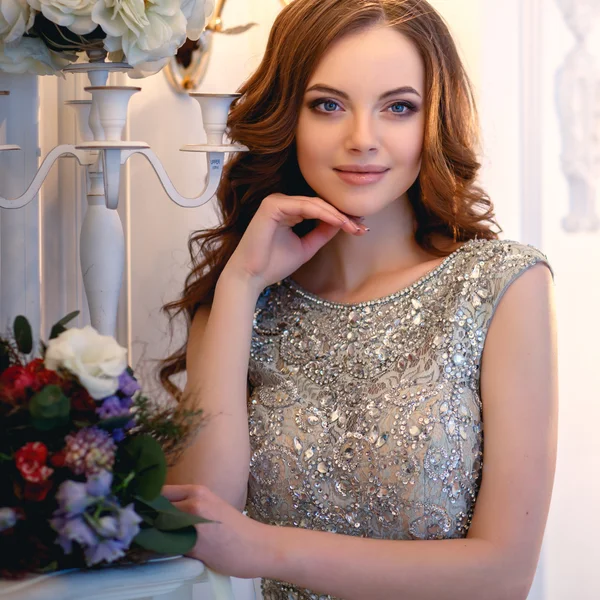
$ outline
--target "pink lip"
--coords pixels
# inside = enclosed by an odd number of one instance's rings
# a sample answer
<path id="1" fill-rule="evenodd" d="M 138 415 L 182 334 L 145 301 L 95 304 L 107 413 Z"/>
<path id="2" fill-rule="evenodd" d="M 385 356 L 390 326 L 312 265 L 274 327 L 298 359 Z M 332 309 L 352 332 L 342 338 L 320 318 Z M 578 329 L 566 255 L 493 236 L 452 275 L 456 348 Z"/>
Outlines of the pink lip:
<path id="1" fill-rule="evenodd" d="M 386 167 L 375 165 L 342 165 L 334 168 L 335 170 L 349 172 L 354 172 L 377 173 L 381 173 L 390 170 Z"/>
<path id="2" fill-rule="evenodd" d="M 368 185 L 376 183 L 383 179 L 387 172 L 387 170 L 381 171 L 354 171 L 334 169 L 337 175 L 345 182 L 352 185 Z"/>

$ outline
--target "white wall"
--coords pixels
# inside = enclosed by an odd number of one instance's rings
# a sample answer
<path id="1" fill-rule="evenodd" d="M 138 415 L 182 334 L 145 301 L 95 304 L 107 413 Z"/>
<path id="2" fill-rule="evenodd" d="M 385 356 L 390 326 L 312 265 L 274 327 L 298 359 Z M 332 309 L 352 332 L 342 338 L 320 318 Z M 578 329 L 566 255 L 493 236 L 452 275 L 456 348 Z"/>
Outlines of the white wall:
<path id="1" fill-rule="evenodd" d="M 555 3 L 550 1 L 544 8 L 543 31 L 542 107 L 543 135 L 542 185 L 544 246 L 555 268 L 559 326 L 560 406 L 558 466 L 553 499 L 547 533 L 546 600 L 561 600 L 575 597 L 579 600 L 595 600 L 600 597 L 600 584 L 598 578 L 600 523 L 593 515 L 597 499 L 600 495 L 600 482 L 597 476 L 600 463 L 600 437 L 595 426 L 600 421 L 600 392 L 596 379 L 600 356 L 597 341 L 600 337 L 600 231 L 593 234 L 566 234 L 559 225 L 568 208 L 568 191 L 559 160 L 561 145 L 555 103 L 554 74 L 574 42 Z M 600 20 L 598 20 L 590 48 L 600 65 Z M 595 206 L 600 207 L 600 192 Z"/>

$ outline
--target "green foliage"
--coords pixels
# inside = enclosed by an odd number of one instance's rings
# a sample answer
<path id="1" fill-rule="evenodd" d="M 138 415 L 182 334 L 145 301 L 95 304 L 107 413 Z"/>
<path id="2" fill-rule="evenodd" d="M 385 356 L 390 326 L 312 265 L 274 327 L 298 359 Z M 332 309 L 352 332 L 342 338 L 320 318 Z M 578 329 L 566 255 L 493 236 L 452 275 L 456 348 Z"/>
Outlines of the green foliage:
<path id="1" fill-rule="evenodd" d="M 57 337 L 62 333 L 67 330 L 65 326 L 72 320 L 79 315 L 79 311 L 73 311 L 61 319 L 56 323 L 52 326 L 50 335 L 49 339 L 53 339 Z"/>
<path id="2" fill-rule="evenodd" d="M 183 529 L 171 531 L 163 531 L 153 528 L 142 528 L 133 541 L 144 549 L 160 553 L 177 555 L 187 553 L 195 546 L 197 539 L 197 532 L 194 526 L 190 526 Z"/>
<path id="3" fill-rule="evenodd" d="M 29 404 L 29 411 L 32 418 L 32 424 L 37 430 L 46 431 L 64 425 L 68 422 L 70 411 L 70 399 L 64 395 L 60 387 L 56 385 L 47 385 L 33 396 Z"/>
<path id="4" fill-rule="evenodd" d="M 140 498 L 136 498 L 136 511 L 144 520 L 147 526 L 142 528 L 134 540 L 137 544 L 146 549 L 161 553 L 172 554 L 185 554 L 193 548 L 197 539 L 196 524 L 213 522 L 201 517 L 181 511 L 162 495 L 150 501 Z"/>
<path id="5" fill-rule="evenodd" d="M 168 531 L 186 527 L 200 523 L 209 523 L 214 522 L 195 515 L 182 511 L 177 508 L 167 499 L 161 495 L 150 501 L 139 498 L 135 499 L 142 505 L 135 506 L 139 514 L 144 514 L 150 517 L 151 524 L 158 529 Z"/>
<path id="6" fill-rule="evenodd" d="M 165 454 L 169 459 L 169 464 L 176 462 L 177 456 L 183 451 L 197 429 L 202 423 L 202 410 L 186 410 L 180 406 L 158 406 L 142 394 L 138 394 L 134 399 L 134 409 L 138 432 L 150 435 L 159 442 Z"/>
<path id="7" fill-rule="evenodd" d="M 134 477 L 129 485 L 128 491 L 146 500 L 152 500 L 158 496 L 165 482 L 167 466 L 163 450 L 159 443 L 149 435 L 137 435 L 124 441 L 119 447 L 116 460 L 119 472 L 135 472 Z"/>
<path id="8" fill-rule="evenodd" d="M 112 417 L 102 420 L 97 423 L 97 427 L 105 430 L 111 432 L 116 429 L 121 429 L 125 427 L 131 420 L 131 416 L 127 415 L 125 416 L 120 416 Z"/>
<path id="9" fill-rule="evenodd" d="M 11 359 L 12 357 L 12 349 L 9 343 L 3 339 L 0 338 L 0 374 L 9 367 L 12 363 Z"/>
<path id="10" fill-rule="evenodd" d="M 25 317 L 20 315 L 15 318 L 13 327 L 14 339 L 18 349 L 23 354 L 30 354 L 33 348 L 33 338 L 31 325 Z"/>

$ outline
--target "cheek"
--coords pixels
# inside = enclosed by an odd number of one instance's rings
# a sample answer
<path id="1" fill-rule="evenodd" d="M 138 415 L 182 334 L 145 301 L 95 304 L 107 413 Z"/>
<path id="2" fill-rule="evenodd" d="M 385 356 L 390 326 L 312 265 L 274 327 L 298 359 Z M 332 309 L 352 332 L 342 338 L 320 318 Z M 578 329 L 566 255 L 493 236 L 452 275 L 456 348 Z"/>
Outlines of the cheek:
<path id="1" fill-rule="evenodd" d="M 325 135 L 325 128 L 314 122 L 307 120 L 298 129 L 296 137 L 297 152 L 299 163 L 308 163 L 321 161 L 324 156 L 330 155 L 327 149 L 331 144 L 331 136 Z"/>

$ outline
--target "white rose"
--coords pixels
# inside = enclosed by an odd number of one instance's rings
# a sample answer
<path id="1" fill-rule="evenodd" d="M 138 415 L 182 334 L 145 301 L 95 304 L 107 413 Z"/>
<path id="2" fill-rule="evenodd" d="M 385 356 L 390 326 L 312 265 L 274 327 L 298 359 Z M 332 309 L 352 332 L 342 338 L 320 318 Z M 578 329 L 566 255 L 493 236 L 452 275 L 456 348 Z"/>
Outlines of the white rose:
<path id="1" fill-rule="evenodd" d="M 0 0 L 0 40 L 4 43 L 9 44 L 17 42 L 33 25 L 35 17 L 35 13 L 30 7 L 25 0 Z"/>
<path id="2" fill-rule="evenodd" d="M 40 12 L 49 20 L 54 23 L 66 27 L 73 32 L 79 35 L 84 35 L 93 31 L 97 27 L 91 17 L 92 10 L 95 0 L 28 0 L 31 7 Z"/>
<path id="3" fill-rule="evenodd" d="M 157 73 L 164 68 L 172 57 L 166 57 L 156 61 L 140 62 L 133 68 L 127 71 L 127 76 L 132 79 L 140 79 L 148 77 Z M 108 57 L 111 62 L 127 62 L 126 58 L 122 50 L 119 50 L 115 52 L 109 52 Z"/>
<path id="4" fill-rule="evenodd" d="M 18 44 L 7 45 L 0 43 L 0 71 L 19 74 L 28 73 L 40 75 L 46 75 L 63 74 L 59 71 L 70 62 L 60 57 L 55 53 L 51 52 L 39 38 L 31 38 L 23 37 Z"/>
<path id="5" fill-rule="evenodd" d="M 107 34 L 103 44 L 109 52 L 123 51 L 128 63 L 135 67 L 141 63 L 158 61 L 175 55 L 179 47 L 184 43 L 186 36 L 186 20 L 180 8 L 179 0 L 110 0 L 98 0 L 93 9 L 92 18 Z"/>
<path id="6" fill-rule="evenodd" d="M 192 40 L 198 40 L 205 27 L 207 22 L 214 9 L 214 0 L 182 0 L 181 9 L 187 21 L 187 37 Z"/>
<path id="7" fill-rule="evenodd" d="M 100 335 L 92 326 L 87 326 L 82 329 L 75 328 L 69 329 L 49 342 L 44 361 L 45 367 L 50 370 L 65 369 L 77 376 L 82 386 L 86 388 L 91 397 L 97 400 L 113 395 L 117 390 L 119 385 L 118 378 L 125 370 L 127 366 L 126 349 L 119 345 L 113 337 Z"/>

